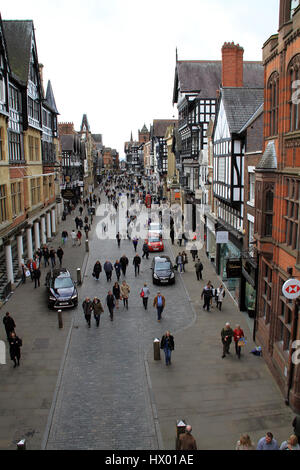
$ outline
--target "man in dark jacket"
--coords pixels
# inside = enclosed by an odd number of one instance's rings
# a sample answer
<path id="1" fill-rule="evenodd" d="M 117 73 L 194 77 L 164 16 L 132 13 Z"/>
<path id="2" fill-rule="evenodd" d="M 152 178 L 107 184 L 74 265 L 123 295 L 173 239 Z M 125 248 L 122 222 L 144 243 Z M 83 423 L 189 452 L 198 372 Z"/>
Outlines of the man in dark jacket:
<path id="1" fill-rule="evenodd" d="M 59 259 L 60 264 L 60 268 L 62 265 L 62 260 L 64 253 L 64 252 L 60 246 L 57 250 L 57 252 L 56 252 Z"/>
<path id="2" fill-rule="evenodd" d="M 127 266 L 129 262 L 129 261 L 125 254 L 120 258 L 121 269 L 123 273 L 124 276 L 126 276 L 126 272 Z"/>
<path id="3" fill-rule="evenodd" d="M 297 437 L 298 439 L 298 443 L 300 443 L 300 416 L 295 416 L 294 420 L 293 420 L 292 424 L 294 428 L 294 433 Z"/>
<path id="4" fill-rule="evenodd" d="M 111 281 L 112 275 L 113 267 L 111 262 L 107 260 L 104 264 L 104 270 L 106 274 L 107 280 L 107 282 Z"/>
<path id="5" fill-rule="evenodd" d="M 209 311 L 211 299 L 213 294 L 212 289 L 212 287 L 210 281 L 209 281 L 207 285 L 204 288 L 201 295 L 201 299 L 204 298 L 204 303 L 203 308 L 207 307 L 207 311 Z"/>
<path id="6" fill-rule="evenodd" d="M 16 327 L 16 325 L 12 317 L 11 317 L 9 312 L 6 312 L 6 313 L 3 319 L 3 324 L 4 324 L 8 340 L 10 339 L 10 335 L 12 331 L 13 333 Z"/>
<path id="7" fill-rule="evenodd" d="M 230 354 L 229 348 L 232 341 L 232 339 L 234 335 L 234 333 L 230 326 L 230 323 L 226 323 L 224 328 L 221 331 L 221 338 L 223 345 L 223 353 L 222 358 L 223 358 L 227 355 L 225 354 Z"/>
<path id="8" fill-rule="evenodd" d="M 140 272 L 141 257 L 140 257 L 137 253 L 133 259 L 133 263 L 135 271 L 135 276 L 137 276 Z"/>
<path id="9" fill-rule="evenodd" d="M 35 283 L 35 289 L 37 286 L 40 287 L 40 282 L 41 272 L 39 268 L 40 267 L 36 267 L 36 269 L 34 269 L 33 274 L 34 279 Z"/>
<path id="10" fill-rule="evenodd" d="M 202 263 L 198 258 L 195 264 L 195 268 L 197 279 L 198 280 L 202 279 L 202 275 L 203 265 Z"/>
<path id="11" fill-rule="evenodd" d="M 106 300 L 107 305 L 110 315 L 110 320 L 113 321 L 113 314 L 115 305 L 115 301 L 114 297 L 111 290 L 110 292 L 109 290 Z"/>
<path id="12" fill-rule="evenodd" d="M 162 337 L 161 342 L 160 348 L 164 350 L 165 356 L 165 361 L 167 366 L 170 365 L 171 365 L 171 353 L 174 349 L 174 338 L 170 333 L 168 330 Z"/>
<path id="13" fill-rule="evenodd" d="M 142 247 L 143 253 L 142 257 L 143 259 L 145 255 L 147 260 L 149 257 L 149 248 L 147 242 L 145 241 L 143 245 L 143 249 Z"/>
<path id="14" fill-rule="evenodd" d="M 91 316 L 93 309 L 93 304 L 89 297 L 86 297 L 86 298 L 82 304 L 83 312 L 89 328 L 91 327 Z"/>
<path id="15" fill-rule="evenodd" d="M 10 351 L 10 356 L 12 361 L 14 361 L 14 369 L 17 365 L 19 366 L 20 365 L 20 361 L 21 353 L 20 349 L 22 345 L 22 340 L 18 337 L 16 336 L 15 332 L 12 332 L 9 339 Z"/>
<path id="16" fill-rule="evenodd" d="M 189 425 L 187 425 L 184 433 L 180 434 L 179 439 L 179 446 L 178 444 L 179 449 L 177 450 L 197 450 L 197 447 L 195 438 L 191 435 L 192 427 Z"/>

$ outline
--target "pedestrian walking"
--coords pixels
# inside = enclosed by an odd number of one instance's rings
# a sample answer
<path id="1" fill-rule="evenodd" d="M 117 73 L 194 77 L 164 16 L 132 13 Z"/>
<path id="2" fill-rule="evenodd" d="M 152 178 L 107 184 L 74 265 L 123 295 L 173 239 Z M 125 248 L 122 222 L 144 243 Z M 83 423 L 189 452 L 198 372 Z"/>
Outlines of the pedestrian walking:
<path id="1" fill-rule="evenodd" d="M 144 287 L 142 289 L 140 293 L 140 297 L 142 298 L 144 309 L 147 310 L 148 300 L 150 295 L 150 291 L 147 285 L 147 283 L 144 283 Z"/>
<path id="2" fill-rule="evenodd" d="M 49 252 L 50 259 L 51 261 L 51 265 L 53 269 L 56 265 L 56 253 L 53 247 L 52 246 Z"/>
<path id="3" fill-rule="evenodd" d="M 297 437 L 298 438 L 298 442 L 300 442 L 300 416 L 295 416 L 293 420 L 292 424 L 294 431 L 294 433 Z"/>
<path id="4" fill-rule="evenodd" d="M 123 299 L 123 305 L 125 309 L 125 306 L 128 311 L 128 300 L 130 291 L 130 287 L 126 282 L 124 279 L 120 287 L 121 298 Z"/>
<path id="5" fill-rule="evenodd" d="M 58 248 L 56 253 L 59 260 L 60 266 L 61 268 L 62 266 L 62 261 L 64 254 L 64 252 L 62 248 L 60 247 Z"/>
<path id="6" fill-rule="evenodd" d="M 133 263 L 135 271 L 135 276 L 139 275 L 140 271 L 141 258 L 137 253 L 133 259 Z"/>
<path id="7" fill-rule="evenodd" d="M 185 265 L 188 264 L 188 257 L 185 251 L 182 252 L 183 268 L 184 273 L 186 270 L 186 269 Z"/>
<path id="8" fill-rule="evenodd" d="M 21 266 L 21 279 L 23 284 L 27 283 L 26 282 L 26 274 L 28 271 L 27 267 L 23 264 Z M 30 276 L 30 273 L 29 274 Z"/>
<path id="9" fill-rule="evenodd" d="M 108 291 L 108 296 L 107 294 L 106 302 L 109 312 L 110 316 L 110 320 L 113 321 L 113 316 L 115 304 L 114 295 L 113 297 L 112 291 Z"/>
<path id="10" fill-rule="evenodd" d="M 116 274 L 118 282 L 119 282 L 121 273 L 121 264 L 118 259 L 117 261 L 116 259 L 116 263 L 115 261 L 114 267 Z"/>
<path id="11" fill-rule="evenodd" d="M 195 262 L 195 261 L 198 256 L 198 252 L 197 248 L 195 244 L 192 245 L 194 246 L 192 246 L 190 251 L 192 256 L 193 261 Z"/>
<path id="12" fill-rule="evenodd" d="M 172 244 L 173 246 L 174 244 L 174 242 L 175 234 L 173 226 L 170 230 L 170 236 Z"/>
<path id="13" fill-rule="evenodd" d="M 93 278 L 94 276 L 96 280 L 99 280 L 100 273 L 102 272 L 102 266 L 99 260 L 97 260 L 94 266 L 92 276 L 93 274 Z"/>
<path id="14" fill-rule="evenodd" d="M 79 210 L 80 216 L 82 216 L 83 211 L 83 207 L 81 206 L 80 205 Z"/>
<path id="15" fill-rule="evenodd" d="M 202 280 L 203 263 L 202 265 L 202 263 L 198 258 L 195 264 L 195 269 L 197 280 Z"/>
<path id="16" fill-rule="evenodd" d="M 76 246 L 77 235 L 74 229 L 73 229 L 71 233 L 72 245 L 72 247 Z"/>
<path id="17" fill-rule="evenodd" d="M 216 289 L 216 297 L 217 307 L 221 312 L 222 304 L 223 300 L 225 296 L 225 289 L 222 283 L 218 289 Z"/>
<path id="18" fill-rule="evenodd" d="M 124 276 L 126 276 L 126 271 L 129 261 L 126 255 L 124 254 L 120 259 L 121 269 L 123 273 Z"/>
<path id="19" fill-rule="evenodd" d="M 158 291 L 156 296 L 154 299 L 153 303 L 153 307 L 156 307 L 157 309 L 157 319 L 159 323 L 161 320 L 163 311 L 165 307 L 165 297 L 162 295 L 161 295 L 160 291 Z"/>
<path id="20" fill-rule="evenodd" d="M 233 330 L 234 334 L 235 350 L 238 357 L 240 359 L 241 354 L 241 350 L 242 338 L 244 338 L 244 333 L 242 329 L 241 330 L 240 325 L 236 325 L 236 328 Z"/>
<path id="21" fill-rule="evenodd" d="M 287 440 L 282 442 L 280 446 L 280 450 L 300 450 L 300 447 L 297 436 L 293 434 Z"/>
<path id="22" fill-rule="evenodd" d="M 222 358 L 223 358 L 227 355 L 225 354 L 230 354 L 230 350 L 229 352 L 231 342 L 234 335 L 234 333 L 230 326 L 230 323 L 226 322 L 225 326 L 221 331 L 221 338 L 223 345 L 223 353 Z"/>
<path id="23" fill-rule="evenodd" d="M 79 219 L 79 218 L 77 215 L 75 218 L 76 230 L 78 230 L 79 226 L 79 222 L 80 224 Z"/>
<path id="24" fill-rule="evenodd" d="M 179 436 L 179 440 L 178 445 L 179 449 L 177 450 L 197 450 L 197 446 L 195 438 L 192 435 L 192 427 L 191 425 L 187 425 L 185 429 L 185 432 L 180 434 Z"/>
<path id="25" fill-rule="evenodd" d="M 14 319 L 11 317 L 9 312 L 6 312 L 6 313 L 3 319 L 3 322 L 5 329 L 7 337 L 7 340 L 11 339 L 10 338 L 10 334 L 15 331 L 16 325 Z"/>
<path id="26" fill-rule="evenodd" d="M 34 288 L 40 287 L 40 282 L 41 272 L 39 267 L 36 267 L 36 269 L 34 269 L 33 273 L 35 284 Z"/>
<path id="27" fill-rule="evenodd" d="M 95 297 L 93 300 L 92 305 L 94 316 L 96 322 L 96 326 L 99 327 L 100 321 L 100 317 L 104 310 L 103 309 L 101 302 L 99 298 Z"/>
<path id="28" fill-rule="evenodd" d="M 27 266 L 30 272 L 32 282 L 34 279 L 34 271 L 37 267 L 37 266 L 36 262 L 31 259 L 30 259 L 27 264 Z"/>
<path id="29" fill-rule="evenodd" d="M 77 235 L 78 246 L 81 246 L 82 234 L 81 230 L 78 230 L 76 235 Z"/>
<path id="30" fill-rule="evenodd" d="M 143 253 L 142 257 L 143 259 L 146 255 L 146 259 L 150 258 L 149 257 L 149 249 L 146 239 L 143 245 L 143 249 L 142 247 Z"/>
<path id="31" fill-rule="evenodd" d="M 9 342 L 10 350 L 10 355 L 11 359 L 14 363 L 14 369 L 17 365 L 19 366 L 20 364 L 21 352 L 20 348 L 22 347 L 22 340 L 18 337 L 14 331 L 10 334 Z"/>
<path id="32" fill-rule="evenodd" d="M 119 231 L 116 236 L 117 243 L 119 248 L 120 248 L 121 238 Z"/>
<path id="33" fill-rule="evenodd" d="M 235 450 L 255 450 L 255 447 L 250 438 L 248 434 L 243 434 L 237 442 Z"/>
<path id="34" fill-rule="evenodd" d="M 132 241 L 134 249 L 135 253 L 136 252 L 138 243 L 138 238 L 136 237 L 134 237 Z"/>
<path id="35" fill-rule="evenodd" d="M 169 331 L 165 331 L 167 332 L 162 336 L 160 348 L 164 350 L 165 356 L 165 360 L 166 366 L 171 365 L 171 354 L 174 349 L 174 339 L 173 335 L 171 335 Z"/>
<path id="36" fill-rule="evenodd" d="M 36 259 L 38 263 L 39 268 L 40 267 L 43 254 L 42 255 L 42 251 L 39 247 L 38 250 L 36 252 Z"/>
<path id="37" fill-rule="evenodd" d="M 270 432 L 268 432 L 267 431 L 266 436 L 262 437 L 258 442 L 256 450 L 279 450 L 279 447 L 277 442 L 275 438 L 274 440 L 273 434 Z"/>
<path id="38" fill-rule="evenodd" d="M 64 230 L 62 233 L 62 244 L 65 245 L 68 239 L 68 232 Z"/>
<path id="39" fill-rule="evenodd" d="M 210 307 L 210 305 L 213 293 L 212 292 L 212 286 L 210 281 L 208 281 L 208 282 L 204 288 L 201 295 L 201 300 L 203 297 L 204 301 L 203 309 L 207 308 L 207 311 L 209 311 Z"/>
<path id="40" fill-rule="evenodd" d="M 176 258 L 175 262 L 177 266 L 177 270 L 181 273 L 183 272 L 183 258 L 181 252 L 179 252 Z"/>
<path id="41" fill-rule="evenodd" d="M 89 328 L 91 327 L 91 316 L 93 308 L 93 304 L 89 297 L 86 297 L 82 305 L 84 315 Z"/>
<path id="42" fill-rule="evenodd" d="M 116 303 L 116 308 L 119 309 L 119 302 L 121 295 L 120 286 L 118 282 L 115 282 L 114 286 L 113 287 L 113 293 Z"/>
<path id="43" fill-rule="evenodd" d="M 107 282 L 111 281 L 113 269 L 112 263 L 110 261 L 106 260 L 106 261 L 103 268 L 105 272 L 107 280 Z"/>
<path id="44" fill-rule="evenodd" d="M 88 238 L 88 233 L 90 229 L 88 224 L 85 224 L 84 229 L 85 234 L 86 238 L 87 240 Z"/>

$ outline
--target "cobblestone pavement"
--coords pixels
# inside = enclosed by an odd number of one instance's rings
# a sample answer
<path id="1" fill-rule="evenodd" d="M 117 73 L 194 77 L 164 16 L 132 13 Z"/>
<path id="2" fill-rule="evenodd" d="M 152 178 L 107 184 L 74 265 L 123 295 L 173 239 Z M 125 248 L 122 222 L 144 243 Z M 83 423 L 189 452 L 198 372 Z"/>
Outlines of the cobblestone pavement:
<path id="1" fill-rule="evenodd" d="M 157 322 L 157 314 L 151 303 L 159 288 L 152 285 L 150 268 L 152 256 L 142 260 L 140 276 L 135 277 L 132 262 L 135 253 L 131 241 L 123 240 L 119 250 L 115 240 L 101 241 L 94 234 L 90 240 L 90 254 L 80 302 L 87 296 L 91 298 L 98 296 L 104 304 L 108 290 L 116 279 L 115 274 L 110 284 L 102 271 L 99 282 L 92 277 L 92 268 L 98 258 L 103 265 L 107 258 L 113 262 L 125 252 L 129 259 L 129 265 L 126 275 L 126 280 L 130 286 L 129 309 L 125 311 L 121 302 L 119 310 L 115 309 L 114 322 L 110 321 L 107 306 L 101 317 L 100 328 L 97 329 L 94 320 L 89 330 L 80 307 L 76 312 L 69 347 L 49 432 L 45 439 L 45 449 L 85 449 L 118 450 L 159 449 L 161 445 L 155 419 L 155 410 L 148 386 L 147 365 L 144 359 L 149 350 L 153 353 L 153 341 L 156 337 L 160 338 L 167 329 L 179 329 L 191 323 L 193 317 L 182 283 L 177 283 L 173 286 L 161 287 L 161 291 L 166 297 L 166 306 L 161 324 Z M 146 280 L 151 292 L 147 311 L 144 310 L 139 293 Z M 137 252 L 141 254 L 141 240 Z"/>

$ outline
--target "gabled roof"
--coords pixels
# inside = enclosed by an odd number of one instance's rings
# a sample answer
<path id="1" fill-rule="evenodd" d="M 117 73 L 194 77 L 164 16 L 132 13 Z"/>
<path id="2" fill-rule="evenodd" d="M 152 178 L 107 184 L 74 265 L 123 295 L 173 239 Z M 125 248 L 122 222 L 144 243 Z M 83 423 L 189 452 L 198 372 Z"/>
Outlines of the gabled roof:
<path id="1" fill-rule="evenodd" d="M 102 143 L 102 134 L 92 134 L 92 138 L 93 138 L 95 142 L 103 144 Z"/>
<path id="2" fill-rule="evenodd" d="M 149 132 L 145 124 L 144 125 L 142 129 L 141 129 L 140 133 L 148 133 Z"/>
<path id="3" fill-rule="evenodd" d="M 226 87 L 221 89 L 221 95 L 228 122 L 230 133 L 239 133 L 243 127 L 258 109 L 264 101 L 264 88 L 248 88 Z"/>
<path id="4" fill-rule="evenodd" d="M 193 92 L 204 98 L 216 98 L 216 91 L 220 88 L 222 80 L 222 61 L 177 61 L 176 65 L 175 74 L 173 94 L 173 104 L 178 102 L 178 86 L 180 86 L 180 91 L 183 93 Z M 243 75 L 244 87 L 261 87 L 264 83 L 264 68 L 262 62 L 243 61 Z"/>
<path id="5" fill-rule="evenodd" d="M 55 100 L 52 87 L 50 80 L 49 80 L 47 85 L 46 98 L 45 104 L 49 107 L 51 111 L 52 111 L 56 114 L 60 114 L 59 113 L 57 109 Z"/>
<path id="6" fill-rule="evenodd" d="M 262 103 L 255 112 L 245 124 L 240 130 L 240 132 L 242 132 L 248 128 L 248 127 L 252 125 L 252 124 L 259 116 L 263 114 L 264 110 L 264 103 Z"/>
<path id="7" fill-rule="evenodd" d="M 5 37 L 4 33 L 4 29 L 2 21 L 1 12 L 0 15 L 0 33 L 1 49 L 3 49 L 4 59 L 8 71 L 10 71 L 9 61 L 8 56 L 7 46 Z"/>
<path id="8" fill-rule="evenodd" d="M 275 146 L 274 141 L 269 141 L 260 161 L 256 167 L 257 170 L 273 170 L 277 169 L 277 159 L 276 150 Z"/>
<path id="9" fill-rule="evenodd" d="M 153 125 L 152 136 L 155 137 L 164 137 L 166 133 L 167 128 L 171 125 L 175 125 L 176 128 L 178 125 L 178 121 L 177 119 L 167 120 L 155 119 L 157 120 L 153 120 Z"/>
<path id="10" fill-rule="evenodd" d="M 18 20 L 2 20 L 3 25 L 11 71 L 15 78 L 23 85 L 27 85 L 29 74 L 29 67 L 31 51 L 32 37 L 34 33 L 33 22 L 32 20 L 16 21 Z"/>

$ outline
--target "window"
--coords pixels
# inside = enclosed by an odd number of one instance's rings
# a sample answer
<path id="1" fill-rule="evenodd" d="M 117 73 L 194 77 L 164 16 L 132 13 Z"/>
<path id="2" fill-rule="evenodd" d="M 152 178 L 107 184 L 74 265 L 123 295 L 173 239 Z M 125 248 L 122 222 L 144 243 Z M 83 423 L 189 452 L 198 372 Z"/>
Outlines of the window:
<path id="1" fill-rule="evenodd" d="M 32 206 L 37 205 L 40 201 L 40 178 L 34 178 L 30 180 L 31 196 L 31 202 Z"/>
<path id="2" fill-rule="evenodd" d="M 255 199 L 255 173 L 249 173 L 249 202 L 250 202 L 254 203 Z"/>
<path id="3" fill-rule="evenodd" d="M 285 198 L 286 202 L 286 210 L 284 218 L 286 222 L 286 226 L 285 243 L 294 251 L 297 247 L 298 235 L 299 213 L 300 184 L 299 180 L 291 178 L 286 178 L 286 185 L 287 197 Z"/>
<path id="4" fill-rule="evenodd" d="M 300 74 L 299 69 L 300 71 L 300 54 L 297 54 L 291 61 L 288 68 L 289 84 L 290 95 L 289 104 L 290 110 L 289 114 L 290 126 L 290 131 L 294 131 L 300 129 L 300 112 L 299 108 L 300 104 L 299 96 Z"/>
<path id="5" fill-rule="evenodd" d="M 2 223 L 7 220 L 8 216 L 7 205 L 7 196 L 6 185 L 0 185 L 0 223 Z"/>
<path id="6" fill-rule="evenodd" d="M 291 19 L 293 15 L 295 10 L 298 6 L 299 4 L 299 0 L 291 0 L 291 10 L 290 17 Z"/>
<path id="7" fill-rule="evenodd" d="M 11 186 L 11 192 L 12 210 L 12 214 L 13 216 L 17 216 L 21 211 L 22 213 L 22 195 L 21 184 L 22 183 L 18 182 L 16 183 L 12 183 Z"/>
<path id="8" fill-rule="evenodd" d="M 4 160 L 5 159 L 4 150 L 3 145 L 4 147 L 4 136 L 3 138 L 4 128 L 2 127 L 0 127 L 0 160 Z"/>
<path id="9" fill-rule="evenodd" d="M 9 88 L 9 105 L 11 109 L 18 111 L 20 110 L 19 94 L 17 89 L 16 89 L 11 86 Z"/>
<path id="10" fill-rule="evenodd" d="M 20 161 L 22 160 L 21 147 L 21 139 L 20 134 L 11 131 L 10 130 L 8 134 L 9 146 L 9 159 L 12 161 Z"/>
<path id="11" fill-rule="evenodd" d="M 270 136 L 278 134 L 278 111 L 279 89 L 279 74 L 275 71 L 271 76 L 268 82 L 267 88 L 269 108 L 268 118 L 269 122 L 269 127 L 268 132 Z"/>
<path id="12" fill-rule="evenodd" d="M 270 189 L 266 192 L 265 205 L 265 231 L 264 235 L 267 236 L 272 236 L 272 232 L 273 212 L 273 193 Z"/>

